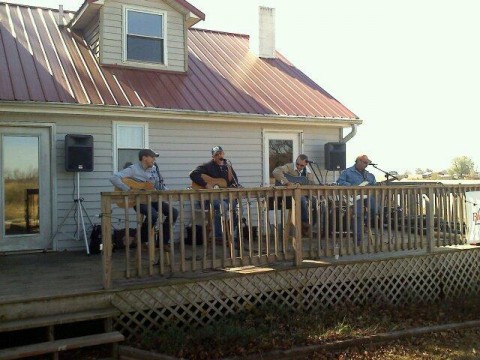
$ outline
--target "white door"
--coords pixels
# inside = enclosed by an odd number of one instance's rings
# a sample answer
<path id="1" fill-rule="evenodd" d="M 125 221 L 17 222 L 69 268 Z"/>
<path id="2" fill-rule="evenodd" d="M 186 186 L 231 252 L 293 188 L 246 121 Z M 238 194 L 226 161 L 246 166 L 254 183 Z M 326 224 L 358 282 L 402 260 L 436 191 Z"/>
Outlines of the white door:
<path id="1" fill-rule="evenodd" d="M 301 141 L 301 132 L 272 132 L 264 132 L 264 152 L 263 150 L 264 157 L 263 162 L 264 166 L 263 173 L 263 186 L 269 186 L 275 183 L 272 172 L 276 167 L 291 162 L 293 162 L 300 153 Z"/>
<path id="2" fill-rule="evenodd" d="M 51 234 L 51 207 L 51 187 L 50 128 L 0 127 L 0 228 L 0 251 L 24 251 L 44 249 L 49 245 Z"/>

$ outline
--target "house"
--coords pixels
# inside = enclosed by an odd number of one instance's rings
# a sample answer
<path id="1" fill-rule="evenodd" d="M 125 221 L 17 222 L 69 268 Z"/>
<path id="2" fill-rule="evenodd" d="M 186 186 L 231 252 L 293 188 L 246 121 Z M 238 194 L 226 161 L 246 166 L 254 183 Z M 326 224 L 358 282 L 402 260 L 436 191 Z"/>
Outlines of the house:
<path id="1" fill-rule="evenodd" d="M 249 46 L 249 36 L 191 27 L 205 19 L 205 14 L 184 0 L 147 0 L 139 3 L 132 0 L 86 0 L 77 12 L 0 3 L 0 178 L 0 252 L 83 249 L 81 223 L 99 223 L 100 192 L 113 190 L 107 178 L 127 161 L 135 161 L 139 148 L 152 148 L 160 153 L 159 167 L 170 189 L 184 189 L 190 185 L 188 172 L 197 165 L 209 159 L 211 146 L 221 145 L 232 162 L 244 187 L 256 187 L 270 185 L 270 173 L 278 157 L 291 160 L 299 153 L 306 153 L 317 162 L 317 168 L 327 181 L 324 146 L 328 143 L 344 143 L 355 135 L 357 125 L 363 121 L 293 65 L 273 47 L 273 9 L 261 8 L 262 23 L 266 28 L 257 57 Z M 353 129 L 344 139 L 342 130 L 346 128 Z"/>

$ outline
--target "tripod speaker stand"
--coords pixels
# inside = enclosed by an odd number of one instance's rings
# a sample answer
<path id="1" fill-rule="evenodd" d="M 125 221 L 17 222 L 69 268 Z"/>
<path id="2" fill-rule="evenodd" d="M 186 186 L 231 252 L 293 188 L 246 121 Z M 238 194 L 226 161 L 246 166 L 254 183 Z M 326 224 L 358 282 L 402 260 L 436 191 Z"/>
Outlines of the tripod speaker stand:
<path id="1" fill-rule="evenodd" d="M 82 231 L 84 239 L 87 255 L 90 255 L 88 240 L 85 226 L 85 222 L 84 213 L 91 226 L 94 226 L 83 204 L 83 198 L 80 197 L 80 172 L 76 172 L 76 186 L 77 190 L 76 194 L 76 198 L 74 198 L 74 202 L 71 207 L 62 220 L 55 233 L 51 239 L 51 243 L 60 231 L 71 212 L 75 209 L 76 219 L 76 229 L 74 239 L 78 241 L 80 238 L 80 230 Z"/>

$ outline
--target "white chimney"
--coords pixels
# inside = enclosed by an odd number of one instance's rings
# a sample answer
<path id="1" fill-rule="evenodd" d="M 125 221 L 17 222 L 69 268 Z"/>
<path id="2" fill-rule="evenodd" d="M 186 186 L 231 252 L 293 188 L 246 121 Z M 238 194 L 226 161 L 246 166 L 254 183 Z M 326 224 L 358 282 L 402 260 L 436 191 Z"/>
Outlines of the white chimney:
<path id="1" fill-rule="evenodd" d="M 58 20 L 58 26 L 64 26 L 64 14 L 63 5 L 59 5 Z"/>
<path id="2" fill-rule="evenodd" d="M 275 9 L 269 7 L 259 6 L 259 27 L 258 50 L 258 56 L 264 58 L 275 58 Z"/>

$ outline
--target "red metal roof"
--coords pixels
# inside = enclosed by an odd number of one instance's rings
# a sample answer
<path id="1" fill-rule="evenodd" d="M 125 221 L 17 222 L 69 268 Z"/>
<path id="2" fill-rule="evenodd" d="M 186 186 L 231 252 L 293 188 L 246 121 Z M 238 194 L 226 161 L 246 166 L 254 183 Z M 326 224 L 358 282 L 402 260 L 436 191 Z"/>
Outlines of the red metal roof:
<path id="1" fill-rule="evenodd" d="M 294 66 L 277 51 L 277 59 L 261 59 L 249 52 L 249 36 L 206 30 L 190 29 L 188 34 L 189 60 L 189 71 L 184 74 L 98 65 L 82 36 L 65 27 L 59 28 L 56 21 L 57 10 L 1 3 L 0 8 L 0 100 L 50 102 L 147 107 L 166 109 L 293 116 L 357 119 L 359 118 Z M 73 17 L 74 13 L 64 12 L 65 24 Z"/>

